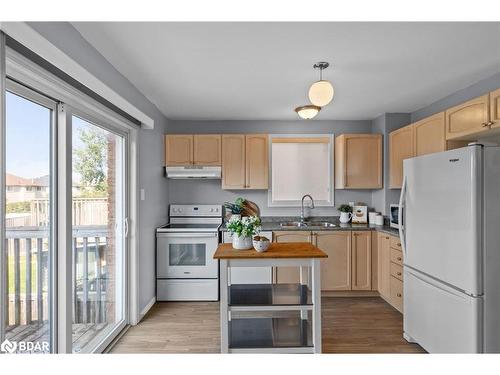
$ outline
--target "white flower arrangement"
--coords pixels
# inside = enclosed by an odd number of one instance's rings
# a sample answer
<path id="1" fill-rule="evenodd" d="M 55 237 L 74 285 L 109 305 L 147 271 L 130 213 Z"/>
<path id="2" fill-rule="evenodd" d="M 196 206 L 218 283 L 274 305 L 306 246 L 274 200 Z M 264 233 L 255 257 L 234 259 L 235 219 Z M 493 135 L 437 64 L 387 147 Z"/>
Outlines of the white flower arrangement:
<path id="1" fill-rule="evenodd" d="M 256 216 L 252 216 L 240 218 L 232 216 L 227 225 L 227 229 L 232 235 L 236 235 L 238 237 L 252 237 L 260 232 L 261 228 L 261 222 L 260 218 Z"/>

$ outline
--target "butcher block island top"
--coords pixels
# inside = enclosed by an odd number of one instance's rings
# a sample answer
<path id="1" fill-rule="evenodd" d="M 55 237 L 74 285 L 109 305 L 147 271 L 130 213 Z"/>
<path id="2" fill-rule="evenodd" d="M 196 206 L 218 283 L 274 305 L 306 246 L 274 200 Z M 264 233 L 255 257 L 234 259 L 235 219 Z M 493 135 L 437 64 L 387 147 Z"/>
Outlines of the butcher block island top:
<path id="1" fill-rule="evenodd" d="M 266 252 L 258 252 L 254 249 L 246 250 L 237 250 L 233 248 L 231 243 L 220 244 L 217 249 L 214 255 L 214 259 L 224 259 L 228 260 L 245 259 L 272 259 L 291 258 L 295 259 L 306 258 L 328 258 L 327 254 L 315 246 L 308 243 L 291 242 L 289 243 L 271 243 Z"/>

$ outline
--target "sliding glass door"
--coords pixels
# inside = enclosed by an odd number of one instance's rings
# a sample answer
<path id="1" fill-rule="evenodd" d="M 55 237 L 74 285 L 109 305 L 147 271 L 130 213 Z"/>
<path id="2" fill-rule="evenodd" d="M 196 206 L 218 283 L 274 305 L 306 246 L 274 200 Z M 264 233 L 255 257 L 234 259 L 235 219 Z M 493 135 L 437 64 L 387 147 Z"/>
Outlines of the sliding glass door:
<path id="1" fill-rule="evenodd" d="M 6 276 L 6 290 L 2 291 L 5 299 L 1 305 L 4 310 L 5 321 L 0 323 L 4 325 L 5 340 L 2 347 L 4 352 L 51 352 L 52 335 L 54 322 L 52 318 L 53 306 L 53 253 L 54 243 L 52 214 L 54 205 L 53 168 L 54 149 L 52 140 L 54 136 L 56 103 L 46 97 L 13 82 L 8 82 L 6 96 L 6 113 L 5 136 L 6 155 L 5 194 L 5 217 L 1 219 L 5 224 L 6 244 L 2 248 L 3 265 Z"/>
<path id="2" fill-rule="evenodd" d="M 126 136 L 102 127 L 97 121 L 92 122 L 87 118 L 73 115 L 71 119 L 72 127 L 72 199 L 73 257 L 73 330 L 73 352 L 91 352 L 124 326 L 125 322 L 125 283 L 126 257 L 125 230 L 126 200 L 125 179 L 126 173 L 125 152 Z"/>

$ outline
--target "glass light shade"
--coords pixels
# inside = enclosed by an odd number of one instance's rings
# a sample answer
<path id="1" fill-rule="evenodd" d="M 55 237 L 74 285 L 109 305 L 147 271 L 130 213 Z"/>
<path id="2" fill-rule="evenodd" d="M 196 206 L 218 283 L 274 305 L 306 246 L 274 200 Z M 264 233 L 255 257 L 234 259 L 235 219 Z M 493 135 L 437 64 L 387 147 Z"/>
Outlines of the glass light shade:
<path id="1" fill-rule="evenodd" d="M 295 111 L 302 119 L 311 119 L 315 117 L 319 112 L 321 109 L 321 107 L 314 105 L 304 105 L 306 106 L 301 106 L 296 108 Z"/>
<path id="2" fill-rule="evenodd" d="M 312 104 L 322 107 L 328 104 L 332 101 L 334 94 L 334 89 L 332 85 L 329 81 L 324 80 L 320 80 L 312 84 L 309 90 L 309 98 Z"/>

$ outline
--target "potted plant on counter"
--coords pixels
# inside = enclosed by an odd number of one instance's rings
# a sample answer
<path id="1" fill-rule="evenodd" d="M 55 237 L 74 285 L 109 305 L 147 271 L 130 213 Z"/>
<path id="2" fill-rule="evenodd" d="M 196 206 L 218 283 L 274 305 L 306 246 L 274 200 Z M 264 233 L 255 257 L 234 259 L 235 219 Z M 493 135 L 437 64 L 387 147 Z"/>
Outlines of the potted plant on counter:
<path id="1" fill-rule="evenodd" d="M 241 250 L 245 250 L 253 248 L 252 237 L 260 232 L 261 227 L 261 223 L 260 218 L 256 216 L 244 217 L 244 218 L 232 216 L 227 224 L 227 228 L 229 232 L 232 236 L 232 245 L 234 249 Z"/>
<path id="2" fill-rule="evenodd" d="M 340 223 L 344 223 L 343 224 L 347 223 L 351 220 L 352 216 L 352 208 L 350 205 L 346 204 L 341 204 L 338 209 L 340 212 Z"/>
<path id="3" fill-rule="evenodd" d="M 243 211 L 245 202 L 246 200 L 240 197 L 236 199 L 234 203 L 229 202 L 225 202 L 224 205 L 227 211 L 231 212 L 231 218 L 233 217 L 241 219 L 241 215 Z"/>

